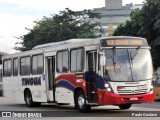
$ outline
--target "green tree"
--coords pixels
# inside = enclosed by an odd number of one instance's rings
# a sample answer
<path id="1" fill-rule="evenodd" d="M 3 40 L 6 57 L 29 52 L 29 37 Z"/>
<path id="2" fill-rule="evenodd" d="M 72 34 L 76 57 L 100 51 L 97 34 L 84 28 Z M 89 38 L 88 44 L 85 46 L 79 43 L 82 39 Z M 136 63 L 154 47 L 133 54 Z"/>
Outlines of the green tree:
<path id="1" fill-rule="evenodd" d="M 101 28 L 100 23 L 96 22 L 93 22 L 95 18 L 99 18 L 99 14 L 95 13 L 93 13 L 89 10 L 77 11 L 73 11 L 67 8 L 63 11 L 59 11 L 61 12 L 58 14 L 51 15 L 51 17 L 43 17 L 43 19 L 38 21 L 35 21 L 36 25 L 30 31 L 28 28 L 29 32 L 29 33 L 20 37 L 20 38 L 24 41 L 16 44 L 21 44 L 22 47 L 17 47 L 16 49 L 23 51 L 29 50 L 33 48 L 34 46 L 47 43 L 54 42 L 64 41 L 65 40 L 75 38 L 93 38 L 98 37 L 97 30 L 101 33 L 103 32 Z"/>
<path id="2" fill-rule="evenodd" d="M 146 38 L 149 44 L 152 48 L 151 50 L 153 59 L 154 67 L 156 70 L 159 65 L 160 67 L 160 60 L 159 62 L 160 56 L 159 58 L 160 51 L 159 53 L 160 41 L 160 0 L 147 0 L 144 2 L 144 6 L 140 9 L 133 10 L 130 15 L 130 20 L 125 22 L 118 26 L 118 27 L 115 31 L 113 35 L 117 36 L 120 35 L 128 35 L 133 36 L 142 37 Z"/>

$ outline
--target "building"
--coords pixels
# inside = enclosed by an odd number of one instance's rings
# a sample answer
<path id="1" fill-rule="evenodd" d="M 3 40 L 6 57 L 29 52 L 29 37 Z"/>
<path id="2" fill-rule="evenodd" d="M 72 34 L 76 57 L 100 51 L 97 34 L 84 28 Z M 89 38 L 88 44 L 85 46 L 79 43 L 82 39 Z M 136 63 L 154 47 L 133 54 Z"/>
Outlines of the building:
<path id="1" fill-rule="evenodd" d="M 0 96 L 3 96 L 3 92 L 2 81 L 2 56 L 6 55 L 8 54 L 0 51 Z"/>
<path id="2" fill-rule="evenodd" d="M 134 4 L 133 9 L 141 9 L 143 6 L 143 4 Z"/>
<path id="3" fill-rule="evenodd" d="M 144 5 L 142 4 L 137 4 L 133 5 L 133 3 L 129 4 L 126 4 L 124 7 L 122 4 L 122 0 L 105 0 L 105 7 L 99 8 L 94 8 L 93 11 L 95 13 L 100 13 L 100 15 L 101 19 L 96 19 L 93 21 L 100 22 L 101 24 L 101 25 L 104 29 L 105 36 L 110 36 L 114 33 L 113 32 L 117 27 L 120 23 L 124 23 L 125 21 L 130 19 L 130 14 L 133 9 L 140 8 Z"/>

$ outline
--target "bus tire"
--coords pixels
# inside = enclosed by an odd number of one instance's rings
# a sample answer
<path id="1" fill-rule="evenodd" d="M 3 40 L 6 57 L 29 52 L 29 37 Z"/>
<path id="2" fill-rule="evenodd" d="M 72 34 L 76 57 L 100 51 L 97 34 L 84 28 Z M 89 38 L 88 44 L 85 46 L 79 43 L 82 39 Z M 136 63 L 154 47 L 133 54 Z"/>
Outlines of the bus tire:
<path id="1" fill-rule="evenodd" d="M 30 90 L 26 90 L 25 93 L 25 100 L 26 106 L 31 107 L 35 106 L 34 105 L 32 98 L 32 96 Z"/>
<path id="2" fill-rule="evenodd" d="M 131 104 L 122 104 L 118 106 L 120 107 L 118 108 L 123 109 L 128 109 L 133 105 Z"/>
<path id="3" fill-rule="evenodd" d="M 37 107 L 41 106 L 41 103 L 39 102 L 33 102 L 32 96 L 30 90 L 26 90 L 28 91 L 25 91 L 25 100 L 26 106 L 31 107 Z"/>
<path id="4" fill-rule="evenodd" d="M 91 106 L 89 105 L 87 105 L 86 100 L 86 98 L 83 91 L 81 90 L 77 92 L 75 101 L 75 105 L 79 111 L 85 113 L 85 112 L 89 112 L 91 108 Z"/>

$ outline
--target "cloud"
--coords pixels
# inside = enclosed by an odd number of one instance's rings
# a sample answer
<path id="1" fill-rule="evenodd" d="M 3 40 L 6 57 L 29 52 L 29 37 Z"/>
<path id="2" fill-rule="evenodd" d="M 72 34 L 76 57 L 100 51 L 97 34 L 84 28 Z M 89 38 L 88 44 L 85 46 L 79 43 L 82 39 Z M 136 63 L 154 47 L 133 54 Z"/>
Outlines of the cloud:
<path id="1" fill-rule="evenodd" d="M 29 28 L 33 28 L 34 24 L 33 21 L 40 19 L 44 16 L 49 16 L 50 14 L 54 14 L 65 9 L 65 8 L 69 8 L 73 10 L 79 10 L 96 8 L 105 6 L 105 0 L 0 0 L 0 17 L 1 15 L 0 24 L 0 28 L 1 26 L 0 33 L 0 43 L 0 50 L 4 51 L 4 53 L 7 49 L 7 52 L 13 53 L 13 49 L 12 49 L 15 45 L 14 43 L 18 41 L 18 40 L 13 37 L 14 36 L 19 37 L 26 34 L 29 31 L 25 30 L 25 27 Z M 124 3 L 129 2 L 133 2 L 133 0 L 123 0 Z M 134 0 L 134 2 L 137 1 L 142 1 L 140 0 Z"/>
<path id="2" fill-rule="evenodd" d="M 64 10 L 64 8 L 68 8 L 67 7 L 74 10 L 81 10 L 86 8 L 87 9 L 91 8 L 100 7 L 104 6 L 104 0 L 3 0 L 1 1 L 9 3 L 11 4 L 15 4 L 21 6 L 23 8 L 30 8 L 28 7 L 40 9 L 48 11 L 55 11 Z"/>
<path id="3" fill-rule="evenodd" d="M 33 16 L 25 15 L 21 16 L 8 13 L 6 13 L 0 12 L 1 18 L 0 27 L 1 25 L 0 34 L 0 51 L 13 53 L 13 49 L 11 48 L 15 47 L 15 42 L 17 42 L 20 40 L 15 39 L 14 36 L 19 37 L 23 35 L 28 33 L 28 32 L 25 28 L 25 27 L 30 28 L 31 28 L 35 25 L 33 21 L 37 19 L 40 16 Z"/>
<path id="4" fill-rule="evenodd" d="M 1 51 L 13 53 L 13 49 L 10 48 L 13 48 L 15 46 L 15 42 L 17 42 L 19 41 L 12 36 L 14 36 L 19 37 L 26 34 L 29 31 L 25 30 L 25 27 L 29 28 L 33 28 L 34 25 L 33 21 L 40 19 L 44 16 L 48 16 L 51 14 L 57 13 L 65 8 L 69 8 L 73 10 L 80 10 L 84 9 L 97 7 L 98 3 L 103 3 L 104 5 L 104 0 L 94 0 L 94 3 L 93 0 L 47 0 L 0 0 L 0 12 L 1 18 L 0 27 L 1 25 L 0 34 L 0 44 L 1 48 L 0 49 Z"/>

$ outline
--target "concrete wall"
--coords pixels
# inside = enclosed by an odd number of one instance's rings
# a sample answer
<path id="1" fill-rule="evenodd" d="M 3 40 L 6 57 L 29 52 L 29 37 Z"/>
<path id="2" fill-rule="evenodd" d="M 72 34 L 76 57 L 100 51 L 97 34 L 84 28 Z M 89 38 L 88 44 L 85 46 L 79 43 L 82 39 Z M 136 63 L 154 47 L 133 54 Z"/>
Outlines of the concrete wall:
<path id="1" fill-rule="evenodd" d="M 101 16 L 106 15 L 128 15 L 128 17 L 131 12 L 131 9 L 126 10 L 124 9 L 119 10 L 115 9 L 109 10 L 104 9 L 102 10 L 95 10 L 97 9 L 93 10 L 93 12 L 100 13 Z"/>
<path id="2" fill-rule="evenodd" d="M 105 0 L 105 7 L 108 9 L 122 9 L 122 0 Z"/>

